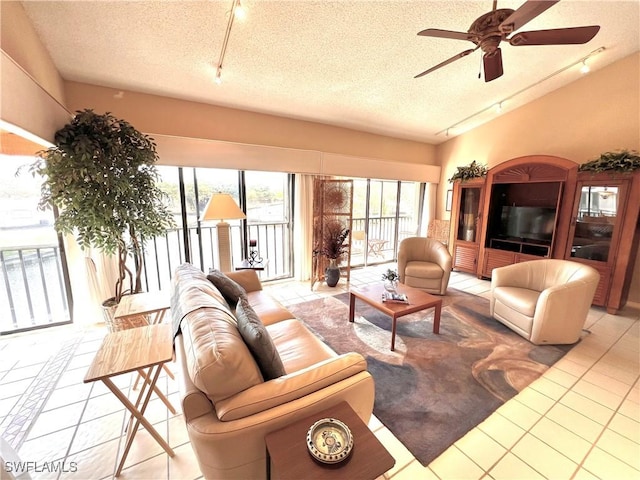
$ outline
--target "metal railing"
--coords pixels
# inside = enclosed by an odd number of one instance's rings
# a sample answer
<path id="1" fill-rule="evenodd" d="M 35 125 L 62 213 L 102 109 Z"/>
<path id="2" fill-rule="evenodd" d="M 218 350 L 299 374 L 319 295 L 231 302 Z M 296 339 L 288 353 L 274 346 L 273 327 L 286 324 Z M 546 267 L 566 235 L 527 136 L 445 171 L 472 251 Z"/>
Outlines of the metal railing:
<path id="1" fill-rule="evenodd" d="M 366 231 L 367 245 L 356 251 L 352 250 L 351 261 L 351 266 L 367 265 L 386 262 L 395 259 L 398 244 L 403 239 L 410 236 L 416 235 L 417 229 L 417 222 L 412 216 L 400 216 L 397 220 L 398 224 L 396 229 L 396 216 L 388 216 L 384 217 L 372 217 L 368 219 L 362 218 L 352 218 L 352 227 L 353 231 Z M 379 248 L 372 248 L 372 242 L 379 242 Z M 396 231 L 398 232 L 396 240 Z M 368 231 L 366 228 L 368 224 Z"/>
<path id="2" fill-rule="evenodd" d="M 18 248 L 13 247 L 0 249 L 0 333 L 5 333 L 51 325 L 69 323 L 71 320 L 60 255 L 60 248 L 56 245 L 38 245 Z"/>
<path id="3" fill-rule="evenodd" d="M 143 286 L 149 291 L 168 289 L 174 269 L 187 259 L 184 243 L 184 232 L 182 228 L 169 229 L 166 234 L 145 242 Z M 256 239 L 259 255 L 265 260 L 265 269 L 259 273 L 263 281 L 292 277 L 292 255 L 290 245 L 291 235 L 288 223 L 278 223 L 248 224 L 248 234 L 250 239 Z M 188 228 L 190 263 L 201 268 L 205 272 L 220 265 L 217 246 L 216 227 L 194 227 Z M 231 229 L 233 265 L 238 264 L 243 260 L 240 226 L 231 225 Z"/>

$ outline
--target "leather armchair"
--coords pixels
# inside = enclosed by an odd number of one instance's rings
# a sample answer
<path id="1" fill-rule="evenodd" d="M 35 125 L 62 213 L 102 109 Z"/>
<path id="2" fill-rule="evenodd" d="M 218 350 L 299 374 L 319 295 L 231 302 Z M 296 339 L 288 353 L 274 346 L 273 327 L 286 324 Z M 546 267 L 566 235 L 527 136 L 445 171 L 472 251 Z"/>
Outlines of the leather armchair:
<path id="1" fill-rule="evenodd" d="M 571 344 L 578 341 L 596 291 L 600 276 L 595 269 L 587 265 L 572 261 L 556 259 L 541 259 L 496 268 L 492 271 L 490 310 L 492 317 L 510 328 L 534 344 Z"/>
<path id="2" fill-rule="evenodd" d="M 445 295 L 452 267 L 452 258 L 446 247 L 439 241 L 423 237 L 410 237 L 403 240 L 400 244 L 398 252 L 398 271 L 400 283 L 423 290 L 432 294 Z"/>

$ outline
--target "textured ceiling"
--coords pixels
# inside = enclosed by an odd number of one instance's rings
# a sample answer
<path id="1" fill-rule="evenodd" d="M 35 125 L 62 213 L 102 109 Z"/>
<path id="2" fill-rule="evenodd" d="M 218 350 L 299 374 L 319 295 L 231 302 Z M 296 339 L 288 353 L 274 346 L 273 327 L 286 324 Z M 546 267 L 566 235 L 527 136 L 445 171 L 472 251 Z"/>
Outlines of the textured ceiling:
<path id="1" fill-rule="evenodd" d="M 470 42 L 417 36 L 417 32 L 429 27 L 467 32 L 473 20 L 492 9 L 492 0 L 462 1 L 304 1 L 242 0 L 248 16 L 242 21 L 235 20 L 226 52 L 221 85 L 213 83 L 232 1 L 159 1 L 146 2 L 106 1 L 26 1 L 22 4 L 64 79 L 185 99 L 331 124 L 437 144 L 448 139 L 441 131 L 531 85 L 542 82 L 502 104 L 506 112 L 575 80 L 581 75 L 577 66 L 547 80 L 541 80 L 603 46 L 607 49 L 590 61 L 593 71 L 639 50 L 640 1 L 562 0 L 518 31 L 600 24 L 602 28 L 595 38 L 585 45 L 514 47 L 502 42 L 504 75 L 489 84 L 478 78 L 481 56 L 480 50 L 420 79 L 413 76 L 472 46 Z M 451 136 L 497 115 L 491 110 L 450 131 Z M 517 9 L 524 0 L 500 0 L 497 7 Z"/>

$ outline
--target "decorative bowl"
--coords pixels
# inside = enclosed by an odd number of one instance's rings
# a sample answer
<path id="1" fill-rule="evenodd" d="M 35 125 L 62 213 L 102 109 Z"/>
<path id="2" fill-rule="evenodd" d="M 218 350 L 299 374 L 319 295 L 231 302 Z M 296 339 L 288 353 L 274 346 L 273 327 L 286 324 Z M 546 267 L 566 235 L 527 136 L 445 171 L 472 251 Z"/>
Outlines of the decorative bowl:
<path id="1" fill-rule="evenodd" d="M 353 448 L 353 437 L 348 426 L 339 420 L 332 418 L 323 418 L 314 423 L 308 430 L 306 438 L 307 447 L 311 455 L 317 460 L 323 463 L 330 464 L 338 463 L 346 459 L 350 454 Z"/>

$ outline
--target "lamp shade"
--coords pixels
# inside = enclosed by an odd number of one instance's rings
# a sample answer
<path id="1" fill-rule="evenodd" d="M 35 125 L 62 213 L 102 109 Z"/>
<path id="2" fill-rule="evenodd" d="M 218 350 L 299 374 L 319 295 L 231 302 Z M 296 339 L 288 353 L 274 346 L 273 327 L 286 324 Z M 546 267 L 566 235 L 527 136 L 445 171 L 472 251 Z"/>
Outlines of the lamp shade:
<path id="1" fill-rule="evenodd" d="M 231 195 L 220 193 L 214 193 L 210 199 L 201 217 L 201 220 L 218 220 L 220 221 L 228 219 L 242 219 L 246 218 L 245 214 L 241 210 Z"/>

